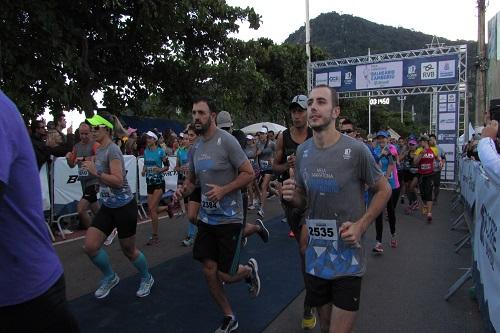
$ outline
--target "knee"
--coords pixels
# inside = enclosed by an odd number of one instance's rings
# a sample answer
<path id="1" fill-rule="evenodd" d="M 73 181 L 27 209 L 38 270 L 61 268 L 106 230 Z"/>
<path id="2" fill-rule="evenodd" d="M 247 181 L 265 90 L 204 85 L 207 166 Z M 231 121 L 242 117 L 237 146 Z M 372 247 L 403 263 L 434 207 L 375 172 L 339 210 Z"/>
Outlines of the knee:
<path id="1" fill-rule="evenodd" d="M 121 249 L 123 254 L 130 260 L 131 260 L 135 259 L 136 255 L 136 249 L 134 245 L 134 247 L 124 246 Z"/>
<path id="2" fill-rule="evenodd" d="M 95 242 L 87 241 L 85 241 L 83 248 L 84 252 L 90 257 L 92 257 L 96 256 L 99 251 L 100 247 L 100 245 Z"/>
<path id="3" fill-rule="evenodd" d="M 212 278 L 217 276 L 217 264 L 214 262 L 210 261 L 206 261 L 203 265 L 203 273 L 206 278 Z"/>

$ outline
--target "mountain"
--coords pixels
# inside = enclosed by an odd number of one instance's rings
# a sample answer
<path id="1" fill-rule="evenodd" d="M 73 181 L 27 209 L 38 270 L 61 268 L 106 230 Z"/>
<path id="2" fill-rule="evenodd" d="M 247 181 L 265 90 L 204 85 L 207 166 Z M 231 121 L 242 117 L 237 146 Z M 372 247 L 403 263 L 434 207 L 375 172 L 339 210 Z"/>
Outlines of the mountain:
<path id="1" fill-rule="evenodd" d="M 426 48 L 426 44 L 430 44 L 434 36 L 401 27 L 398 28 L 375 23 L 361 18 L 346 14 L 342 15 L 335 12 L 321 14 L 317 17 L 311 20 L 311 45 L 322 48 L 325 51 L 333 58 L 340 58 L 366 55 L 369 47 L 372 54 Z M 453 45 L 468 44 L 468 57 L 471 61 L 476 55 L 476 42 L 461 40 L 453 41 L 439 37 L 439 41 L 447 45 Z M 303 26 L 288 36 L 284 43 L 305 43 L 305 27 Z M 469 66 L 474 62 L 468 61 Z"/>

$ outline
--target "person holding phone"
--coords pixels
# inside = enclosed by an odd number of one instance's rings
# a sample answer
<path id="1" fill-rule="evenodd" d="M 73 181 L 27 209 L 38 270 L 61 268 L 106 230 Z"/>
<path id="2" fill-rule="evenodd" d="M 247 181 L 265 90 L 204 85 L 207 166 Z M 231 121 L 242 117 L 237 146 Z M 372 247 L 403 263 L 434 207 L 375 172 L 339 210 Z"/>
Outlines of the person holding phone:
<path id="1" fill-rule="evenodd" d="M 498 125 L 498 120 L 492 120 L 489 125 L 484 128 L 481 135 L 482 137 L 478 145 L 478 153 L 482 164 L 485 171 L 488 176 L 495 184 L 500 185 L 500 157 L 498 149 L 499 136 Z M 500 112 L 497 113 L 500 115 Z"/>

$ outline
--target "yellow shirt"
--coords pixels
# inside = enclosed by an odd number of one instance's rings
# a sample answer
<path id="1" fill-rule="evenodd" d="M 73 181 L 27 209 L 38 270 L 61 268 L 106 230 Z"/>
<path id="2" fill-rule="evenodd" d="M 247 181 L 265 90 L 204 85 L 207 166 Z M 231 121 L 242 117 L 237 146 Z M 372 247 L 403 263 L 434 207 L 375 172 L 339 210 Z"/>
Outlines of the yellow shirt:
<path id="1" fill-rule="evenodd" d="M 438 156 L 438 148 L 435 146 L 431 146 L 430 148 L 433 152 L 435 156 Z M 420 147 L 416 149 L 415 154 L 417 156 L 423 151 L 423 147 Z"/>

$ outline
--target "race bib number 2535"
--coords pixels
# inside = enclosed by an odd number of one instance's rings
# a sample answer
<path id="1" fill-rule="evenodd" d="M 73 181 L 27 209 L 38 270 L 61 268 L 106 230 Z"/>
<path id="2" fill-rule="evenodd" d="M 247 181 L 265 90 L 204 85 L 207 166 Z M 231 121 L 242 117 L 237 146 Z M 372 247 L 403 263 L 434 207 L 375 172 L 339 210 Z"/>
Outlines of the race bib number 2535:
<path id="1" fill-rule="evenodd" d="M 309 237 L 314 239 L 321 240 L 334 241 L 338 240 L 338 236 L 337 225 L 336 220 L 325 220 L 311 219 L 307 219 L 306 221 L 308 229 Z"/>

